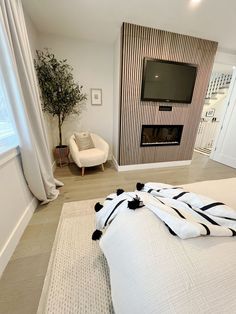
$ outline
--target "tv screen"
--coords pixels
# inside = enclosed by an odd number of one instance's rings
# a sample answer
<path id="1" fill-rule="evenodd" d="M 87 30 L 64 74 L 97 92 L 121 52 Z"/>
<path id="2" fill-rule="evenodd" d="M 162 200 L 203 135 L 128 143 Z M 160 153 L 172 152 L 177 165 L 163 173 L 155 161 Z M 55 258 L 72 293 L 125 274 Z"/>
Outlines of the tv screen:
<path id="1" fill-rule="evenodd" d="M 144 58 L 143 72 L 142 83 L 141 100 L 146 101 L 159 101 L 163 102 L 186 103 L 191 103 L 196 78 L 197 70 L 196 65 L 193 65 L 184 63 L 161 60 L 156 59 Z"/>

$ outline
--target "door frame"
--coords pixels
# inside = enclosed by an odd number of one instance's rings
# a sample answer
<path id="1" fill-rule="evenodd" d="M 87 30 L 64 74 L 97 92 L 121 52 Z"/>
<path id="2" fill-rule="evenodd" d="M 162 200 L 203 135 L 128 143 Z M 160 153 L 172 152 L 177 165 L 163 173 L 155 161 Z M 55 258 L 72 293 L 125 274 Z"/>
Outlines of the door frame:
<path id="1" fill-rule="evenodd" d="M 224 106 L 224 111 L 222 115 L 222 117 L 220 121 L 219 126 L 213 145 L 212 151 L 210 155 L 210 159 L 223 163 L 224 163 L 224 160 L 222 160 L 221 148 L 225 138 L 228 128 L 232 113 L 236 104 L 236 69 L 234 68 L 233 70 L 232 77 L 229 88 L 228 93 L 225 99 Z"/>

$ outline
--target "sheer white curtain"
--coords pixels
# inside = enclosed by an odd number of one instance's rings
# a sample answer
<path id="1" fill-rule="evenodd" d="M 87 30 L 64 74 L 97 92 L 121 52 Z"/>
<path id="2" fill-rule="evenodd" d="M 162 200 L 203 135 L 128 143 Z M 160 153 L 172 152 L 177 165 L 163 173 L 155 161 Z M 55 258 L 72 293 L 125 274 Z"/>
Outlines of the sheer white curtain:
<path id="1" fill-rule="evenodd" d="M 62 183 L 54 179 L 52 171 L 48 145 L 37 83 L 25 22 L 21 1 L 19 0 L 0 0 L 0 66 L 4 77 L 4 81 L 13 113 L 20 143 L 20 149 L 23 167 L 23 171 L 30 190 L 34 194 L 37 199 L 46 203 L 58 197 L 59 192 L 56 188 L 56 184 L 61 187 Z"/>
<path id="2" fill-rule="evenodd" d="M 12 114 L 12 113 L 9 100 L 7 96 L 6 90 L 2 73 L 0 66 L 0 154 L 1 154 L 18 145 L 18 139 L 14 121 Z"/>

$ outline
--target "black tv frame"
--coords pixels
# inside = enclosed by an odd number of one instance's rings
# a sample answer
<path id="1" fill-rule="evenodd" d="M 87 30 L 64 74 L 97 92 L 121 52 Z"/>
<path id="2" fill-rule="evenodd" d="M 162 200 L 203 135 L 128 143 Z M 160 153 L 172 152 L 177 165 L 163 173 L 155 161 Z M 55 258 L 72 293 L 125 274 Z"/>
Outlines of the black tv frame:
<path id="1" fill-rule="evenodd" d="M 141 93 L 141 101 L 161 102 L 170 103 L 176 103 L 191 104 L 193 95 L 194 89 L 196 82 L 197 73 L 198 69 L 198 66 L 195 64 L 181 62 L 171 61 L 167 60 L 144 57 L 143 62 L 142 82 Z M 182 101 L 165 99 L 153 98 L 155 99 L 149 98 L 144 98 L 144 88 L 146 76 L 146 71 L 147 61 L 156 61 L 161 63 L 165 63 L 176 64 L 181 66 L 182 65 L 194 67 L 196 69 L 194 77 L 194 82 L 193 87 L 191 93 L 191 97 L 190 101 Z"/>

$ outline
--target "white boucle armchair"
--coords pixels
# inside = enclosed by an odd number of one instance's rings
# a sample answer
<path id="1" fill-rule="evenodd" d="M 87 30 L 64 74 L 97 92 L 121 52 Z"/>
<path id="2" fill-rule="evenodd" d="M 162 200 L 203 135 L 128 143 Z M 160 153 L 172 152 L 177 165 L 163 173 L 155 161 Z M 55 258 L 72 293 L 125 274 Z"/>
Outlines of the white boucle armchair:
<path id="1" fill-rule="evenodd" d="M 98 165 L 101 165 L 103 172 L 104 170 L 104 166 L 103 164 L 107 161 L 109 149 L 109 146 L 106 141 L 96 134 L 92 133 L 90 133 L 93 142 L 95 147 L 90 149 L 79 151 L 78 147 L 75 141 L 75 137 L 73 133 L 69 140 L 70 154 L 73 160 L 76 164 L 76 165 L 82 169 L 82 176 L 84 176 L 85 167 L 90 167 Z"/>

